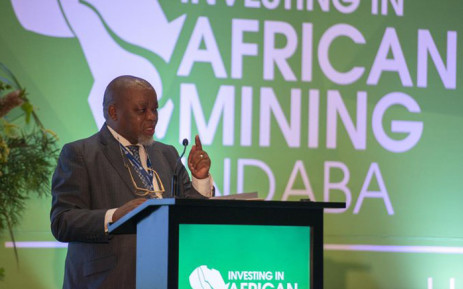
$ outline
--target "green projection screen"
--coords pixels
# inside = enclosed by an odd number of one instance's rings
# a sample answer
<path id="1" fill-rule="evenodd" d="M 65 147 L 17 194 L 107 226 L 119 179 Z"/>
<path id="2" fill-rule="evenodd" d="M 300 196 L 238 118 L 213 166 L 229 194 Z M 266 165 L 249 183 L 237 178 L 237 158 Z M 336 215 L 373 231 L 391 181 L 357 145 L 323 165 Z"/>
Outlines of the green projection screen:
<path id="1" fill-rule="evenodd" d="M 218 196 L 257 191 L 261 199 L 291 201 L 305 198 L 320 201 L 346 202 L 346 210 L 326 210 L 324 222 L 324 284 L 327 289 L 368 289 L 385 288 L 412 289 L 461 288 L 463 284 L 463 145 L 463 1 L 447 0 L 144 0 L 137 1 L 56 0 L 2 0 L 0 4 L 0 61 L 6 64 L 28 90 L 29 96 L 45 126 L 58 134 L 61 145 L 94 134 L 103 123 L 101 105 L 104 87 L 114 76 L 132 74 L 148 79 L 159 93 L 160 116 L 155 139 L 181 148 L 180 140 L 199 134 L 212 161 L 211 171 Z M 49 228 L 50 198 L 30 200 L 22 222 L 15 229 L 19 248 L 20 268 L 16 266 L 11 241 L 5 232 L 1 235 L 0 268 L 6 268 L 0 288 L 61 288 L 66 245 L 55 242 Z M 210 265 L 225 277 L 228 271 Z"/>
<path id="2" fill-rule="evenodd" d="M 283 289 L 310 288 L 310 264 L 311 258 L 310 227 L 306 226 L 235 225 L 229 225 L 179 224 L 179 253 L 178 288 L 188 288 L 199 289 L 206 288 L 229 289 L 252 289 L 279 288 Z"/>

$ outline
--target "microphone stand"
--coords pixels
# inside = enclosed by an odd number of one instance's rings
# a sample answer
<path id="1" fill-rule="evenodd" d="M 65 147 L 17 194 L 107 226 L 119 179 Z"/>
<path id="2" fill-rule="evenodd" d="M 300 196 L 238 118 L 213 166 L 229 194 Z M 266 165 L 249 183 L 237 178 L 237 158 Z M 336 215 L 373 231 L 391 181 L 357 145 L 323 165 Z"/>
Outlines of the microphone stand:
<path id="1" fill-rule="evenodd" d="M 186 148 L 188 144 L 188 140 L 185 138 L 184 140 L 183 138 L 182 145 L 184 146 L 182 154 L 181 154 L 177 160 L 172 178 L 171 187 L 171 194 L 173 198 L 177 198 L 179 197 L 180 189 L 180 185 L 178 181 L 178 175 L 177 170 L 179 163 L 184 155 L 186 151 Z"/>

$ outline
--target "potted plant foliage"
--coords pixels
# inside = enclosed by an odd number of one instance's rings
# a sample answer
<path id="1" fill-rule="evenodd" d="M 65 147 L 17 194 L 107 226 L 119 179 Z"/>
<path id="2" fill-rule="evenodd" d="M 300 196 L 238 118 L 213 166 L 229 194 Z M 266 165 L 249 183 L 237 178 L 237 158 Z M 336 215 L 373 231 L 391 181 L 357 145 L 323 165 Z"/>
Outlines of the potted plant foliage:
<path id="1" fill-rule="evenodd" d="M 27 96 L 27 92 L 19 83 L 16 78 L 6 66 L 0 63 L 0 234 L 7 231 L 14 245 L 14 251 L 17 262 L 18 258 L 13 231 L 14 226 L 17 225 L 26 206 L 26 201 L 32 196 L 42 196 L 49 193 L 49 179 L 56 162 L 58 152 L 56 135 L 51 131 L 44 128 Z M 3 277 L 5 271 L 0 267 L 0 281 Z"/>

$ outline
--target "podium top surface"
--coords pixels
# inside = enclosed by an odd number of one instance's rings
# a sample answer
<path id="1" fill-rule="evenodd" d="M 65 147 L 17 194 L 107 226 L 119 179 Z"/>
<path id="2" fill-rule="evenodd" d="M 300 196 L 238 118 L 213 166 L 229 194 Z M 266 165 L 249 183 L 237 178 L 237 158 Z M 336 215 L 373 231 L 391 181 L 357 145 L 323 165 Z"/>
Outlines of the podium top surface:
<path id="1" fill-rule="evenodd" d="M 345 208 L 346 203 L 340 202 L 322 202 L 300 201 L 274 201 L 252 200 L 234 200 L 212 199 L 181 199 L 168 198 L 164 199 L 150 199 L 145 202 L 124 216 L 116 222 L 109 225 L 108 230 L 109 233 L 135 233 L 137 223 L 140 217 L 150 211 L 152 211 L 159 207 L 164 206 L 187 207 L 213 207 L 218 208 L 222 207 L 233 208 L 246 208 L 251 209 L 256 208 L 293 209 L 314 209 L 337 208 Z"/>

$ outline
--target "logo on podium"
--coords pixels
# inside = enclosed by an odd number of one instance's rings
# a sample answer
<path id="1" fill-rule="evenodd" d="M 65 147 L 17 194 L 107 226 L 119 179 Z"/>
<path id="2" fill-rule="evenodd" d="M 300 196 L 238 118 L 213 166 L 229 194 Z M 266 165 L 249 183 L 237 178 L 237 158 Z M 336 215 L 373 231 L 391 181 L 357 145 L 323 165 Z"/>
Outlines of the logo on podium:
<path id="1" fill-rule="evenodd" d="M 228 289 L 229 284 L 225 284 L 224 280 L 222 276 L 218 270 L 213 269 L 209 269 L 206 265 L 203 265 L 198 267 L 190 274 L 189 278 L 190 284 L 193 289 Z"/>

